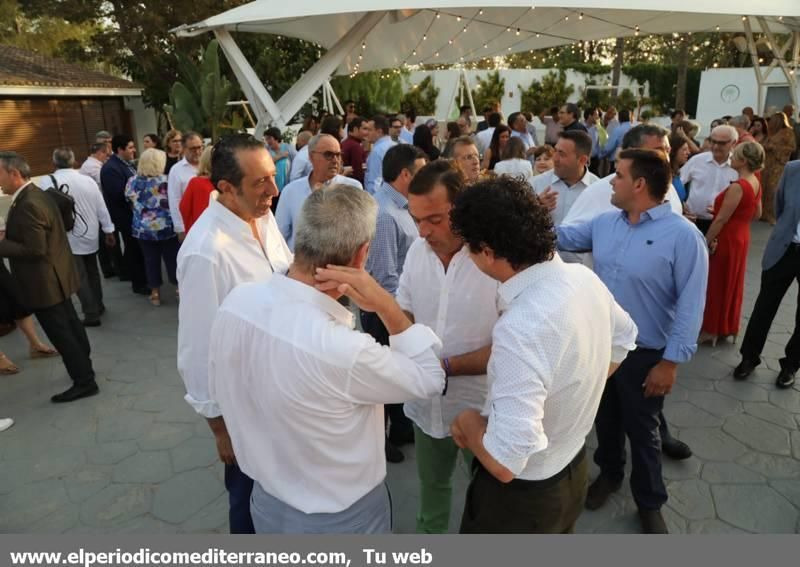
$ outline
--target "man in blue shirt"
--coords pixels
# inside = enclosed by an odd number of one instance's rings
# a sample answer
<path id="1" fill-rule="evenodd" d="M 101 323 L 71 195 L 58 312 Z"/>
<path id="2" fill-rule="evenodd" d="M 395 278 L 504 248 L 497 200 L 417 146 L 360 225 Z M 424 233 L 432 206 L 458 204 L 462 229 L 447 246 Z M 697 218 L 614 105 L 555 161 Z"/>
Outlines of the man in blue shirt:
<path id="1" fill-rule="evenodd" d="M 596 420 L 598 446 L 594 457 L 602 472 L 590 487 L 586 504 L 588 509 L 598 509 L 612 493 L 620 488 L 624 475 L 626 434 L 630 442 L 632 457 L 631 489 L 638 507 L 643 533 L 666 533 L 666 525 L 659 510 L 668 499 L 661 469 L 661 443 L 659 433 L 659 412 L 676 379 L 678 364 L 689 361 L 695 352 L 703 315 L 708 271 L 708 252 L 702 234 L 686 218 L 674 214 L 664 200 L 671 178 L 669 163 L 663 152 L 641 149 L 628 149 L 620 153 L 617 165 L 617 176 L 611 181 L 613 188 L 612 203 L 622 210 L 605 213 L 584 224 L 562 225 L 557 229 L 559 248 L 574 251 L 593 251 L 595 270 L 620 305 L 631 315 L 639 330 L 636 347 L 607 382 Z"/>
<path id="2" fill-rule="evenodd" d="M 372 148 L 367 159 L 367 167 L 365 177 L 365 184 L 364 189 L 373 195 L 382 183 L 382 162 L 387 151 L 398 143 L 393 141 L 389 135 L 390 122 L 385 115 L 376 115 L 370 122 L 372 132 L 370 138 L 372 144 Z"/>
<path id="3" fill-rule="evenodd" d="M 408 199 L 409 187 L 414 176 L 426 164 L 426 156 L 418 147 L 407 144 L 399 144 L 388 149 L 382 163 L 382 183 L 375 193 L 379 208 L 375 235 L 371 243 L 365 270 L 389 293 L 396 295 L 407 252 L 411 245 L 418 237 L 417 227 L 408 210 Z M 384 414 L 385 420 L 392 419 L 385 447 L 386 457 L 389 462 L 401 462 L 405 457 L 398 447 L 407 442 L 413 442 L 413 429 L 410 421 L 403 412 L 403 403 L 386 405 Z M 389 334 L 378 315 L 374 312 L 360 311 L 361 328 L 383 345 L 389 345 Z"/>
<path id="4" fill-rule="evenodd" d="M 609 131 L 608 141 L 598 156 L 602 159 L 607 159 L 610 167 L 609 173 L 613 173 L 615 170 L 617 150 L 621 147 L 622 141 L 626 133 L 631 129 L 632 125 L 630 118 L 630 110 L 623 109 L 619 111 L 619 125 L 614 128 L 613 131 Z"/>
<path id="5" fill-rule="evenodd" d="M 584 124 L 592 140 L 592 148 L 589 165 L 589 169 L 593 174 L 598 175 L 600 164 L 600 152 L 601 148 L 599 142 L 599 132 L 597 126 L 599 119 L 599 112 L 597 108 L 587 108 L 584 112 Z"/>

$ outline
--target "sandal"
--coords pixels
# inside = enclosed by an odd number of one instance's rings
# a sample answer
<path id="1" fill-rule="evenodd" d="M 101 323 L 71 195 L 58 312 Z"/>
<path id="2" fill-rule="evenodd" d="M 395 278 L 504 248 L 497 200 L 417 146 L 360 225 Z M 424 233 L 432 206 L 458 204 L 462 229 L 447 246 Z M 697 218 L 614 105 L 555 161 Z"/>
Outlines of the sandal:
<path id="1" fill-rule="evenodd" d="M 155 291 L 150 294 L 150 295 L 149 299 L 152 305 L 155 306 L 160 306 L 161 304 L 160 297 L 160 293 L 156 291 Z"/>
<path id="2" fill-rule="evenodd" d="M 60 356 L 59 352 L 53 348 L 43 345 L 40 347 L 32 348 L 28 351 L 31 359 L 48 358 Z"/>
<path id="3" fill-rule="evenodd" d="M 5 354 L 0 354 L 0 375 L 11 375 L 16 374 L 20 372 L 20 368 L 13 363 Z"/>

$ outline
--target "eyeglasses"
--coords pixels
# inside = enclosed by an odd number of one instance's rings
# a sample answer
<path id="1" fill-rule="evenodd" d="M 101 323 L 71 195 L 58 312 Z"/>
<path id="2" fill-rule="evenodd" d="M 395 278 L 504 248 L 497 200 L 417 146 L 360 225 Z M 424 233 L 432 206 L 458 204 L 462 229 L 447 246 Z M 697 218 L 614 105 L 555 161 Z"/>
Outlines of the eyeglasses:
<path id="1" fill-rule="evenodd" d="M 480 158 L 478 154 L 472 153 L 470 154 L 464 155 L 457 158 L 463 161 L 480 161 Z"/>
<path id="2" fill-rule="evenodd" d="M 203 146 L 201 145 L 197 146 L 188 146 L 185 148 L 189 151 L 198 152 L 196 151 L 201 151 L 203 150 Z"/>
<path id="3" fill-rule="evenodd" d="M 313 152 L 314 153 L 322 155 L 327 161 L 332 161 L 335 159 L 341 159 L 342 155 L 341 152 L 326 151 L 322 152 L 318 151 Z"/>
<path id="4" fill-rule="evenodd" d="M 710 137 L 709 142 L 713 145 L 718 145 L 723 146 L 728 144 L 732 142 L 732 140 L 719 140 L 711 139 Z"/>

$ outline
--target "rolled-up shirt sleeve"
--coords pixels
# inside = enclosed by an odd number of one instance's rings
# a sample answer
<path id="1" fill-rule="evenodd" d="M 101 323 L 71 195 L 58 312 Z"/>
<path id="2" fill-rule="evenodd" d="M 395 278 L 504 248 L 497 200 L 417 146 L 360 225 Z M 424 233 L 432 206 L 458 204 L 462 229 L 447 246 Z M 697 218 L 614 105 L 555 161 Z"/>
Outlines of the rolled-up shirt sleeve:
<path id="1" fill-rule="evenodd" d="M 494 337 L 492 357 L 502 361 L 502 371 L 492 385 L 487 429 L 483 438 L 484 447 L 492 457 L 516 476 L 524 470 L 531 455 L 548 448 L 548 439 L 543 428 L 544 404 L 549 391 L 545 380 L 552 373 L 547 367 L 546 356 L 520 356 L 516 350 L 507 346 L 515 344 L 514 337 L 507 331 Z"/>
<path id="2" fill-rule="evenodd" d="M 399 334 L 390 336 L 390 347 L 382 346 L 367 334 L 363 336 L 363 345 L 357 355 L 347 378 L 346 395 L 352 402 L 368 404 L 389 403 L 400 403 L 416 399 L 431 398 L 440 394 L 445 384 L 445 375 L 438 357 L 438 352 L 441 348 L 441 341 L 429 327 L 423 325 L 415 324 Z"/>
<path id="3" fill-rule="evenodd" d="M 211 260 L 202 256 L 194 255 L 183 259 L 179 275 L 181 298 L 179 307 L 178 346 L 177 364 L 179 373 L 183 379 L 187 392 L 184 399 L 200 414 L 207 418 L 213 418 L 221 416 L 220 406 L 209 395 L 209 380 L 208 355 L 212 324 L 223 298 L 219 297 L 217 281 L 218 266 Z"/>
<path id="4" fill-rule="evenodd" d="M 668 338 L 663 358 L 676 363 L 688 362 L 697 350 L 697 340 L 702 324 L 705 304 L 709 265 L 708 251 L 703 237 L 699 231 L 693 231 L 688 237 L 676 242 L 673 273 L 675 290 L 678 290 L 674 322 Z"/>

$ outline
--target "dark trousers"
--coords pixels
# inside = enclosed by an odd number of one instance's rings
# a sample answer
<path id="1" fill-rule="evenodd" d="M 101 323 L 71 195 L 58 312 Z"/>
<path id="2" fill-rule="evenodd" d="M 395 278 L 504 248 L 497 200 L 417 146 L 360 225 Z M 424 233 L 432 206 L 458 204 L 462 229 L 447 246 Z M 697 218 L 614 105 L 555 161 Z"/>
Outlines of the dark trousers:
<path id="1" fill-rule="evenodd" d="M 704 236 L 707 233 L 713 221 L 712 219 L 705 219 L 697 218 L 695 221 L 696 226 L 701 232 Z"/>
<path id="2" fill-rule="evenodd" d="M 386 404 L 384 407 L 384 420 L 390 424 L 389 429 L 389 438 L 396 437 L 407 437 L 413 434 L 413 426 L 411 420 L 403 413 L 403 404 Z M 376 313 L 360 311 L 360 318 L 362 329 L 373 337 L 379 344 L 389 346 L 389 333 Z"/>
<path id="3" fill-rule="evenodd" d="M 60 303 L 47 308 L 35 310 L 34 312 L 47 337 L 54 347 L 60 354 L 70 377 L 76 385 L 94 382 L 95 376 L 90 356 L 90 344 L 85 330 L 73 306 L 71 298 Z"/>
<path id="4" fill-rule="evenodd" d="M 100 268 L 104 276 L 108 277 L 115 273 L 119 273 L 119 265 L 114 263 L 113 259 L 116 255 L 121 262 L 121 251 L 119 239 L 119 234 L 115 234 L 115 246 L 112 248 L 107 247 L 105 243 L 106 234 L 101 229 L 99 232 L 99 248 L 97 254 L 97 258 L 99 262 Z"/>
<path id="5" fill-rule="evenodd" d="M 132 285 L 134 291 L 144 288 L 146 285 L 146 280 L 144 262 L 142 252 L 137 240 L 129 233 L 122 232 L 123 244 L 123 261 L 124 271 L 120 273 L 121 278 L 124 275 L 130 278 Z"/>
<path id="6" fill-rule="evenodd" d="M 80 287 L 77 294 L 79 299 L 85 320 L 90 321 L 94 321 L 98 319 L 104 310 L 102 286 L 96 257 L 97 253 L 83 255 L 74 255 L 75 261 L 80 277 Z"/>
<path id="7" fill-rule="evenodd" d="M 760 356 L 766 341 L 772 322 L 789 287 L 795 279 L 800 285 L 800 244 L 791 244 L 781 260 L 771 268 L 762 272 L 760 290 L 749 321 L 740 352 L 744 358 L 756 364 L 760 364 Z M 785 348 L 785 357 L 780 360 L 781 369 L 794 374 L 800 367 L 800 299 L 796 309 L 794 331 Z"/>
<path id="8" fill-rule="evenodd" d="M 480 463 L 477 458 L 473 459 L 474 475 L 467 492 L 460 533 L 573 533 L 576 522 L 585 504 L 588 484 L 588 463 L 584 447 L 570 464 L 550 479 L 535 481 L 515 479 L 508 483 L 502 483 L 489 473 Z"/>
<path id="9" fill-rule="evenodd" d="M 231 534 L 254 534 L 255 530 L 250 511 L 250 502 L 254 484 L 254 480 L 249 477 L 236 465 L 225 465 L 224 482 L 229 495 L 229 526 Z"/>
<path id="10" fill-rule="evenodd" d="M 161 264 L 162 258 L 166 269 L 167 275 L 169 282 L 177 286 L 176 268 L 177 256 L 179 248 L 179 243 L 177 237 L 173 237 L 165 240 L 138 240 L 143 255 L 147 284 L 152 289 L 157 289 L 163 284 Z"/>
<path id="11" fill-rule="evenodd" d="M 643 384 L 649 372 L 662 358 L 663 351 L 638 348 L 628 354 L 627 358 L 607 381 L 595 421 L 598 443 L 594 458 L 603 475 L 616 482 L 621 482 L 624 477 L 625 453 L 625 436 L 630 440 L 632 462 L 631 487 L 637 506 L 642 509 L 657 510 L 667 501 L 667 492 L 662 478 L 661 445 L 659 430 L 659 420 L 664 400 L 664 396 L 645 398 Z"/>

